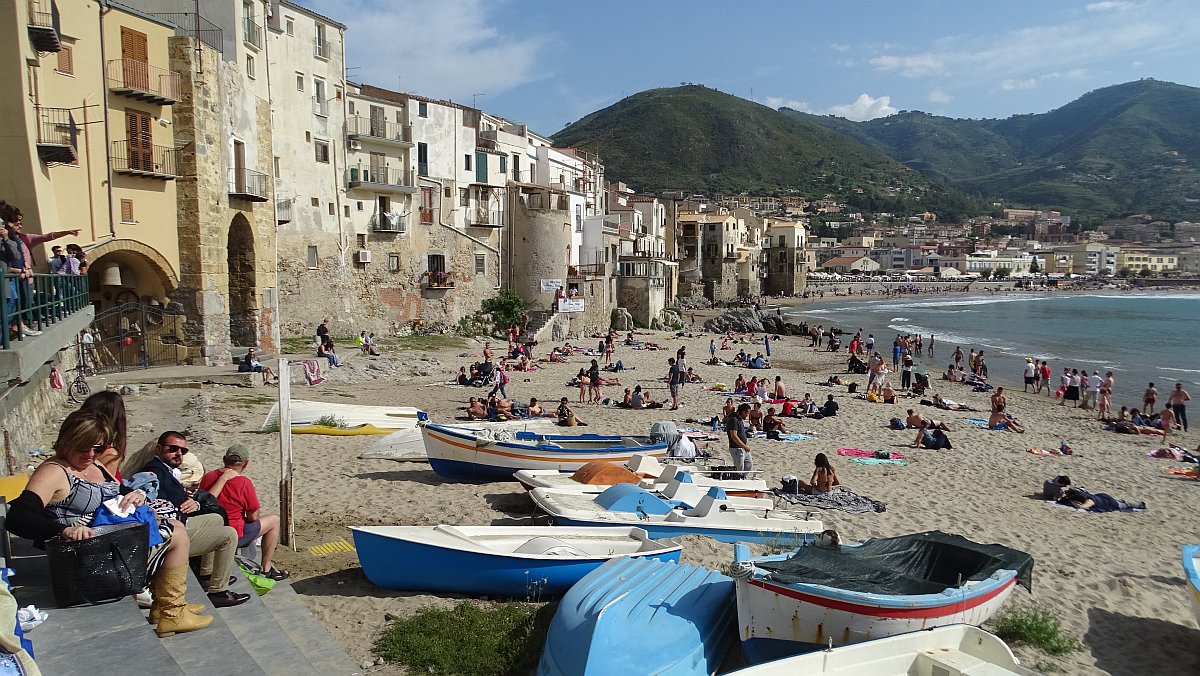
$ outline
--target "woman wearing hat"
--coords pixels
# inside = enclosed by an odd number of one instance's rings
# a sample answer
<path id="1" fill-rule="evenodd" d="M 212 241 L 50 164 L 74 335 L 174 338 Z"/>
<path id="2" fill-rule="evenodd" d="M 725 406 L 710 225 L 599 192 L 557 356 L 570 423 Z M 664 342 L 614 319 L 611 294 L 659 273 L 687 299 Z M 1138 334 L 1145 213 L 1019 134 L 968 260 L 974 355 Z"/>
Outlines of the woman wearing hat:
<path id="1" fill-rule="evenodd" d="M 1037 365 L 1032 358 L 1027 357 L 1025 361 L 1024 374 L 1024 391 L 1028 392 L 1032 386 L 1036 392 L 1038 387 L 1037 383 L 1038 373 Z"/>

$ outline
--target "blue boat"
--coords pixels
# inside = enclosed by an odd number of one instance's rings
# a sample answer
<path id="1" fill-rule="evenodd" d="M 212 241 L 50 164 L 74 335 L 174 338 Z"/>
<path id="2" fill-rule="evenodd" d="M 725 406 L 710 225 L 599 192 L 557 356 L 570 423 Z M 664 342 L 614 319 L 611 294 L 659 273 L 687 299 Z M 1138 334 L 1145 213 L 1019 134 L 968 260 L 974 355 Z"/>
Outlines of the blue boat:
<path id="1" fill-rule="evenodd" d="M 644 557 L 678 561 L 681 548 L 677 543 L 654 541 L 641 529 L 535 527 L 531 526 L 439 526 L 352 526 L 355 547 L 364 573 L 373 584 L 383 588 L 416 591 L 447 592 L 529 599 L 560 595 L 587 574 L 609 560 L 630 557 Z"/>
<path id="2" fill-rule="evenodd" d="M 572 472 L 592 461 L 626 462 L 639 453 L 661 458 L 667 456 L 667 441 L 653 441 L 648 437 L 587 434 L 573 435 L 549 435 L 526 431 L 519 431 L 509 434 L 427 423 L 420 427 L 431 468 L 440 476 L 450 481 L 465 482 L 515 481 L 514 473 L 525 469 L 567 471 Z"/>
<path id="3" fill-rule="evenodd" d="M 1197 624 L 1200 624 L 1200 545 L 1183 545 L 1182 550 L 1182 560 L 1193 611 Z"/>
<path id="4" fill-rule="evenodd" d="M 537 672 L 539 676 L 608 676 L 612 675 L 705 676 L 715 673 L 733 642 L 734 601 L 733 581 L 726 575 L 685 564 L 654 560 L 625 558 L 608 562 L 582 579 L 564 596 L 549 627 L 544 651 Z"/>
<path id="5" fill-rule="evenodd" d="M 670 500 L 633 484 L 618 484 L 598 494 L 586 494 L 573 490 L 537 488 L 530 491 L 531 499 L 560 526 L 634 526 L 644 529 L 654 538 L 673 538 L 688 535 L 702 535 L 727 543 L 739 542 L 794 546 L 809 542 L 824 529 L 822 521 L 811 518 L 810 513 L 771 509 L 769 501 L 729 498 L 720 487 L 711 487 L 696 501 Z"/>

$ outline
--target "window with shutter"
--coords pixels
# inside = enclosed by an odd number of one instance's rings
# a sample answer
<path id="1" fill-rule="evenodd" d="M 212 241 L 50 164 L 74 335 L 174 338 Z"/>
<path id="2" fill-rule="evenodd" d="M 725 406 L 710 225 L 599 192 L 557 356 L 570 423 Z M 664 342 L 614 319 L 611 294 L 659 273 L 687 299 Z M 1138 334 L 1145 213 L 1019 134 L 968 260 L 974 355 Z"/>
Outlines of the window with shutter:
<path id="1" fill-rule="evenodd" d="M 133 203 L 131 199 L 120 199 L 120 219 L 122 223 L 134 223 L 134 218 Z"/>
<path id="2" fill-rule="evenodd" d="M 60 73 L 69 75 L 74 73 L 73 68 L 73 50 L 70 46 L 63 45 L 57 55 L 58 61 L 56 70 Z"/>
<path id="3" fill-rule="evenodd" d="M 123 67 L 123 74 L 125 86 L 145 91 L 149 89 L 148 55 L 147 40 L 146 34 L 122 26 L 121 31 L 121 55 Z"/>
<path id="4" fill-rule="evenodd" d="M 127 128 L 127 135 L 128 165 L 130 169 L 149 171 L 154 170 L 153 159 L 153 144 L 151 118 L 147 112 L 127 108 L 126 112 Z"/>

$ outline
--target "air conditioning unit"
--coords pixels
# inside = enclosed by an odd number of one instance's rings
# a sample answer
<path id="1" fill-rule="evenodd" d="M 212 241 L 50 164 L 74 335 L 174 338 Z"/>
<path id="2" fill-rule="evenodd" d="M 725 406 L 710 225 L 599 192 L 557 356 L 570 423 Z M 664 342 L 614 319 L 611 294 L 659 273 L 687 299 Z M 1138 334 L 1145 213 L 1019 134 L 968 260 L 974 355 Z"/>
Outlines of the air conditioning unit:
<path id="1" fill-rule="evenodd" d="M 360 142 L 356 140 L 350 140 L 348 144 L 349 149 L 354 150 L 360 150 L 362 146 Z"/>
<path id="2" fill-rule="evenodd" d="M 356 260 L 359 263 L 363 264 L 370 263 L 372 259 L 371 251 L 363 249 L 357 251 Z"/>

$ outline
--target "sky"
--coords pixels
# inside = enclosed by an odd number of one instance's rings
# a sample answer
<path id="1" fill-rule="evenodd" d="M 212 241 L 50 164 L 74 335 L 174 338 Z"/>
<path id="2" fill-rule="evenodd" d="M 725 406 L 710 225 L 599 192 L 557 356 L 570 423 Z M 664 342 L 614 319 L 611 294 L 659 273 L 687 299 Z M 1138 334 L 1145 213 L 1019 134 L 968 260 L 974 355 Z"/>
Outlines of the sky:
<path id="1" fill-rule="evenodd" d="M 688 83 L 701 84 L 770 106 L 867 121 L 907 109 L 960 118 L 997 118 L 1050 111 L 1094 89 L 1147 77 L 1200 87 L 1200 3 L 1193 0 L 984 0 L 604 0 L 297 0 L 302 4 L 347 25 L 347 79 L 471 105 L 520 123 L 546 135 L 639 91 Z"/>

